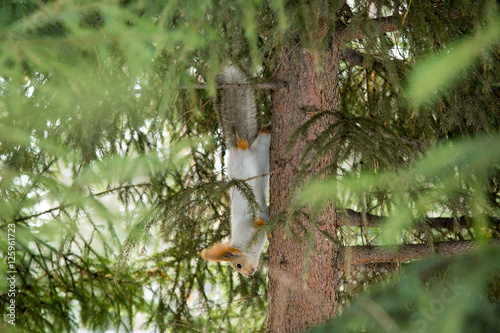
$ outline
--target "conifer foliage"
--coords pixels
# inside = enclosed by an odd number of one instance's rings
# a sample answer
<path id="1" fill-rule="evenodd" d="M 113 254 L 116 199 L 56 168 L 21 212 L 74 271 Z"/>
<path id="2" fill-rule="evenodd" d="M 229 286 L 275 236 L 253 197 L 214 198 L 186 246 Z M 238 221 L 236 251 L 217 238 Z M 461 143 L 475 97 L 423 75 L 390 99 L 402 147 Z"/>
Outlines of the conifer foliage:
<path id="1" fill-rule="evenodd" d="M 149 329 L 162 332 L 248 332 L 265 330 L 267 320 L 267 260 L 250 280 L 234 274 L 228 266 L 200 261 L 199 250 L 229 235 L 229 189 L 235 185 L 253 202 L 252 193 L 243 181 L 227 180 L 224 144 L 214 108 L 219 68 L 231 62 L 247 72 L 255 84 L 272 82 L 282 92 L 295 82 L 274 82 L 285 49 L 291 57 L 310 54 L 318 74 L 325 71 L 324 53 L 338 46 L 338 107 L 326 110 L 300 104 L 305 119 L 288 139 L 289 151 L 278 158 L 286 162 L 298 141 L 304 143 L 293 183 L 294 196 L 287 204 L 287 210 L 275 216 L 266 227 L 273 232 L 288 230 L 287 238 L 302 239 L 292 231 L 302 227 L 298 216 L 306 216 L 310 224 L 301 233 L 309 254 L 315 251 L 310 235 L 318 231 L 318 212 L 326 205 L 334 206 L 339 217 L 334 234 L 323 234 L 340 248 L 345 262 L 334 308 L 343 310 L 337 321 L 316 331 L 420 331 L 432 328 L 445 332 L 493 330 L 499 325 L 499 251 L 489 245 L 499 236 L 500 165 L 500 9 L 496 1 L 320 1 L 113 0 L 13 0 L 0 2 L 0 271 L 1 331 L 57 332 Z M 431 251 L 436 243 L 474 241 L 468 255 L 410 263 L 396 259 L 372 261 L 367 265 L 350 264 L 350 258 L 383 245 L 426 245 Z M 271 121 L 273 91 L 257 90 L 262 124 Z M 310 141 L 308 132 L 326 117 L 332 121 Z M 310 172 L 327 156 L 320 182 Z M 303 277 L 315 273 L 304 268 Z M 371 287 L 383 278 L 386 284 Z"/>

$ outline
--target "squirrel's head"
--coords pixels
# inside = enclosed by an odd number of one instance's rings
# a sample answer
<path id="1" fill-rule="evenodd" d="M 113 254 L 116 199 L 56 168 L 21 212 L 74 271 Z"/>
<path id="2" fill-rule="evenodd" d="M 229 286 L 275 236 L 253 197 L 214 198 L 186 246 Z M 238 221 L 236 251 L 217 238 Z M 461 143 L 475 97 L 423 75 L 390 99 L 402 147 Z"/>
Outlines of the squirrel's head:
<path id="1" fill-rule="evenodd" d="M 203 259 L 210 261 L 221 262 L 225 261 L 230 263 L 233 268 L 239 272 L 244 276 L 248 278 L 254 274 L 257 268 L 258 262 L 258 256 L 247 254 L 240 250 L 233 247 L 228 243 L 216 243 L 207 249 L 204 249 L 200 254 Z"/>

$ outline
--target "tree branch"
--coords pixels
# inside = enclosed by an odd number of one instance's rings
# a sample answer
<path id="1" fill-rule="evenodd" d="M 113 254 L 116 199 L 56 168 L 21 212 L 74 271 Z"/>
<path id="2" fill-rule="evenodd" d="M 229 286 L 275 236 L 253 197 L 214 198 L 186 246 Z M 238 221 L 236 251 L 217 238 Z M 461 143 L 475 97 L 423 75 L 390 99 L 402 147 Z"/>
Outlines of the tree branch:
<path id="1" fill-rule="evenodd" d="M 14 219 L 14 222 L 21 222 L 32 219 L 33 218 L 39 217 L 39 216 L 51 213 L 51 212 L 64 209 L 66 206 L 67 205 L 63 204 L 62 205 L 48 209 L 48 210 L 34 214 L 32 215 L 19 217 Z"/>
<path id="2" fill-rule="evenodd" d="M 62 204 L 58 206 L 48 209 L 48 210 L 37 213 L 31 215 L 18 217 L 14 219 L 14 222 L 21 222 L 29 220 L 38 217 L 42 215 L 48 214 L 54 211 L 61 210 L 67 207 L 69 205 L 67 204 Z M 146 186 L 150 186 L 153 184 L 149 183 L 139 183 L 141 184 L 136 184 L 120 186 L 115 188 L 111 188 L 94 194 L 92 195 L 96 197 L 120 190 L 138 187 Z"/>
<path id="3" fill-rule="evenodd" d="M 467 228 L 471 226 L 469 222 L 470 218 L 468 217 L 462 216 L 457 218 L 449 217 L 426 217 L 424 221 L 420 221 L 418 224 L 421 228 L 425 224 L 432 228 L 453 230 L 457 226 L 461 228 Z M 339 212 L 340 221 L 338 222 L 342 225 L 346 225 L 360 227 L 364 226 L 362 214 L 349 209 L 344 212 Z M 366 214 L 366 227 L 379 227 L 386 218 L 384 217 L 368 214 Z M 500 219 L 493 217 L 489 217 L 490 224 L 494 226 L 500 227 Z"/>
<path id="4" fill-rule="evenodd" d="M 382 17 L 369 20 L 360 28 L 356 29 L 350 28 L 353 23 L 347 26 L 343 33 L 343 37 L 342 38 L 344 42 L 348 42 L 353 40 L 365 38 L 368 34 L 367 31 L 371 30 L 371 26 L 374 24 L 378 25 L 379 30 L 383 33 L 395 31 L 401 29 L 402 25 L 407 24 L 407 21 L 401 23 L 401 18 L 398 16 L 388 16 L 386 17 Z"/>
<path id="5" fill-rule="evenodd" d="M 351 272 L 356 273 L 372 273 L 385 274 L 390 273 L 398 269 L 401 265 L 395 262 L 378 262 L 376 263 L 353 264 L 350 267 Z"/>
<path id="6" fill-rule="evenodd" d="M 367 20 L 362 27 L 355 28 L 354 22 L 350 23 L 347 27 L 338 32 L 343 35 L 342 38 L 345 43 L 349 42 L 353 40 L 366 38 L 369 34 L 381 32 L 383 33 L 397 31 L 410 22 L 406 18 L 407 11 L 403 16 L 398 15 L 394 15 Z M 436 5 L 434 7 L 435 13 L 438 17 L 443 16 L 455 19 L 459 18 L 460 14 L 459 5 L 453 5 L 451 7 Z M 378 26 L 379 31 L 373 31 L 373 25 Z M 352 12 L 350 16 L 348 11 L 348 16 L 353 17 Z"/>
<path id="7" fill-rule="evenodd" d="M 363 53 L 350 48 L 347 48 L 341 51 L 341 60 L 363 68 L 366 68 L 364 61 L 365 57 L 365 54 Z M 380 72 L 383 68 L 383 64 L 379 60 L 375 58 L 372 68 L 374 70 Z"/>
<path id="8" fill-rule="evenodd" d="M 443 256 L 451 256 L 471 252 L 479 246 L 476 241 L 449 241 L 434 243 L 432 248 L 425 244 L 414 244 L 402 245 L 397 247 L 381 246 L 356 246 L 344 247 L 343 253 L 345 258 L 349 261 L 351 265 L 355 265 L 373 263 L 385 263 L 398 262 L 419 259 L 436 254 Z M 492 245 L 496 247 L 500 247 L 500 239 L 492 239 Z"/>
<path id="9" fill-rule="evenodd" d="M 262 90 L 277 90 L 288 87 L 288 83 L 284 81 L 273 81 L 275 82 L 253 83 L 230 84 L 217 85 L 217 89 L 235 89 L 245 87 L 255 87 Z M 199 85 L 182 87 L 179 89 L 188 89 L 203 90 L 207 88 L 207 84 L 197 84 Z"/>

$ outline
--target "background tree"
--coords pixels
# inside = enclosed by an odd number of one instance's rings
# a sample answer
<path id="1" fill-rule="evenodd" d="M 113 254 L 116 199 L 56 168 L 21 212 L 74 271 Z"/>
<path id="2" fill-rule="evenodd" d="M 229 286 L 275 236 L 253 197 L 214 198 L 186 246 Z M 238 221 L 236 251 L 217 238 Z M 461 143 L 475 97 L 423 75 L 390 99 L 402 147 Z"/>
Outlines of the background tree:
<path id="1" fill-rule="evenodd" d="M 370 286 L 417 255 L 413 243 L 423 252 L 446 248 L 443 241 L 459 241 L 463 250 L 473 238 L 485 243 L 498 235 L 499 175 L 498 125 L 499 109 L 498 5 L 493 1 L 446 2 L 354 1 L 261 1 L 234 3 L 208 1 L 30 1 L 4 1 L 0 5 L 0 199 L 2 277 L 11 270 L 8 257 L 9 233 L 15 235 L 16 329 L 38 332 L 54 331 L 152 328 L 159 331 L 226 331 L 289 330 L 315 325 L 344 310 L 336 322 L 319 330 L 361 331 L 486 330 L 498 326 L 498 251 L 483 246 L 464 258 L 426 261 L 405 268 L 381 287 Z M 228 61 L 236 63 L 262 82 L 286 81 L 285 88 L 259 94 L 263 122 L 273 121 L 270 228 L 273 232 L 269 255 L 269 311 L 267 323 L 266 263 L 252 279 L 243 279 L 225 266 L 199 260 L 199 250 L 229 235 L 227 190 L 235 184 L 225 178 L 224 149 L 213 106 L 218 69 Z M 0 276 L 0 299 L 8 305 L 10 283 Z M 7 307 L 2 307 L 2 332 L 12 328 Z M 393 243 L 410 244 L 398 251 L 375 247 Z M 354 295 L 369 288 L 372 292 L 346 306 Z M 308 321 L 297 315 L 305 304 Z M 302 189 L 315 176 L 322 177 L 320 184 L 316 181 Z M 419 59 L 429 60 L 414 68 Z"/>
<path id="2" fill-rule="evenodd" d="M 349 3 L 316 6 L 316 15 L 311 15 L 311 31 L 306 35 L 297 27 L 294 43 L 277 62 L 276 78 L 289 82 L 288 90 L 273 95 L 273 142 L 271 154 L 275 159 L 271 171 L 271 216 L 279 220 L 286 219 L 285 232 L 272 239 L 270 247 L 268 332 L 287 332 L 306 327 L 326 319 L 337 311 L 342 272 L 346 263 L 348 281 L 352 264 L 383 263 L 368 270 L 368 274 L 358 274 L 354 279 L 372 280 L 377 267 L 387 267 L 431 253 L 455 254 L 470 250 L 474 243 L 462 239 L 492 237 L 486 221 L 491 220 L 497 226 L 498 191 L 490 187 L 484 192 L 484 184 L 494 182 L 498 154 L 487 149 L 478 162 L 479 146 L 498 145 L 497 137 L 492 142 L 479 140 L 471 146 L 459 146 L 432 153 L 433 163 L 428 160 L 412 166 L 436 142 L 482 133 L 494 133 L 498 124 L 498 92 L 493 88 L 485 98 L 469 91 L 477 88 L 478 81 L 464 83 L 465 97 L 456 104 L 447 102 L 458 97 L 458 91 L 443 93 L 431 103 L 432 95 L 442 90 L 480 56 L 488 58 L 486 49 L 499 37 L 498 20 L 481 10 L 498 10 L 493 3 L 468 3 L 471 7 L 448 3 L 430 3 L 411 6 L 385 2 Z M 312 201 L 322 207 L 328 202 L 336 204 L 342 218 L 338 219 L 327 203 L 327 213 L 309 212 L 294 204 L 293 190 L 320 170 L 337 180 L 310 186 L 302 198 L 306 202 Z M 371 318 L 354 327 L 397 331 L 408 324 L 408 318 L 391 319 L 392 312 L 375 303 L 368 312 Z M 414 59 L 422 54 L 442 47 L 449 53 L 428 61 L 416 69 L 409 81 L 406 98 L 400 93 Z M 475 26 L 466 26 L 456 20 L 465 7 L 478 14 Z M 386 237 L 378 237 L 366 227 L 382 227 L 380 215 L 391 216 L 383 231 Z M 375 244 L 416 243 L 396 249 L 378 248 Z M 472 36 L 458 40 L 454 28 Z M 323 41 L 317 49 L 310 50 L 311 41 Z M 402 171 L 409 168 L 404 177 L 389 171 L 397 169 Z M 411 228 L 414 220 L 426 221 L 425 225 Z M 481 75 L 491 61 L 486 59 L 482 64 Z M 314 65 L 320 68 L 319 74 L 309 74 Z M 366 244 L 356 247 L 334 247 L 349 244 Z M 410 321 L 409 330 L 422 328 Z M 358 178 L 365 173 L 378 174 L 374 179 L 372 175 Z M 338 331 L 345 331 L 348 324 L 339 326 Z M 445 320 L 435 327 L 448 327 Z M 390 305 L 395 308 L 399 303 L 395 298 Z M 475 169 L 477 163 L 489 171 Z M 476 123 L 473 131 L 466 123 Z M 338 70 L 340 89 L 335 79 Z M 341 59 L 347 62 L 347 66 L 339 65 Z M 474 101 L 475 108 L 464 100 Z M 453 121 L 454 127 L 443 126 Z M 476 232 L 471 231 L 470 226 L 476 226 Z M 327 249 L 322 243 L 331 243 Z M 493 55 L 495 64 L 499 58 Z"/>

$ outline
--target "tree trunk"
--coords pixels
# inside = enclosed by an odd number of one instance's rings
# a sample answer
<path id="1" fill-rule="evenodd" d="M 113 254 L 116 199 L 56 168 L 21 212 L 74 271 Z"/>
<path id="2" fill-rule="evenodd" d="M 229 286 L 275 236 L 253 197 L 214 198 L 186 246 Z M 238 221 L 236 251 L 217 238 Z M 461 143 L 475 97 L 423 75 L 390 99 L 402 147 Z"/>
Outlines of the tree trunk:
<path id="1" fill-rule="evenodd" d="M 298 228 L 291 227 L 304 240 L 298 243 L 284 228 L 274 231 L 269 245 L 269 258 L 268 318 L 267 332 L 292 332 L 319 324 L 336 315 L 338 308 L 338 287 L 343 267 L 340 246 L 323 235 L 320 231 L 314 230 L 316 250 L 311 257 L 305 258 L 306 240 L 302 231 Z M 285 50 L 279 60 L 274 80 L 288 82 L 288 87 L 273 93 L 272 112 L 272 136 L 270 152 L 270 214 L 272 219 L 287 210 L 291 191 L 291 185 L 299 168 L 300 153 L 305 145 L 305 141 L 300 141 L 294 146 L 289 156 L 285 152 L 291 134 L 309 118 L 301 108 L 313 106 L 321 110 L 336 110 L 338 103 L 338 74 L 339 50 L 337 43 L 333 43 L 333 47 L 323 55 L 320 72 L 314 71 L 318 64 L 312 54 L 304 51 Z M 328 207 L 321 216 L 319 225 L 322 230 L 336 237 L 337 216 L 334 207 Z M 332 119 L 324 118 L 310 128 L 307 139 L 311 140 L 324 130 Z M 317 174 L 321 168 L 331 160 L 327 155 L 322 161 L 314 165 L 309 175 Z M 300 220 L 307 229 L 310 225 L 306 219 Z"/>

